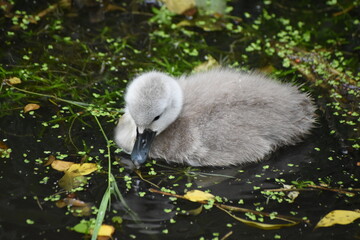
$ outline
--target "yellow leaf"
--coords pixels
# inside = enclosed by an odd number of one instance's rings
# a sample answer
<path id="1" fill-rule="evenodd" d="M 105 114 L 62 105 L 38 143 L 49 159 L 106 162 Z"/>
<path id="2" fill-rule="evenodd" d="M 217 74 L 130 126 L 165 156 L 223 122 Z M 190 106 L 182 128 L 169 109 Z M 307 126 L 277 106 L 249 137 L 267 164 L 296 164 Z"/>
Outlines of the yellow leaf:
<path id="1" fill-rule="evenodd" d="M 70 172 L 75 175 L 87 175 L 97 170 L 98 169 L 97 164 L 93 163 L 86 163 L 82 164 L 74 164 L 66 171 Z"/>
<path id="2" fill-rule="evenodd" d="M 99 230 L 98 235 L 99 236 L 106 236 L 111 237 L 115 230 L 115 228 L 114 227 L 110 225 L 102 224 Z"/>
<path id="3" fill-rule="evenodd" d="M 65 161 L 59 160 L 53 160 L 51 164 L 51 167 L 56 170 L 59 171 L 66 171 L 73 165 L 75 164 L 72 162 Z"/>
<path id="4" fill-rule="evenodd" d="M 36 104 L 27 104 L 24 108 L 24 113 L 26 113 L 30 111 L 36 110 L 40 108 L 40 105 Z"/>
<path id="5" fill-rule="evenodd" d="M 347 210 L 334 210 L 329 213 L 319 221 L 315 227 L 315 229 L 319 227 L 327 227 L 331 226 L 335 224 L 339 224 L 344 225 L 349 224 L 356 220 L 356 219 L 360 218 L 360 212 Z"/>
<path id="6" fill-rule="evenodd" d="M 207 201 L 213 199 L 214 199 L 214 195 L 198 190 L 190 190 L 192 191 L 188 191 L 183 197 L 189 200 L 194 202 Z"/>
<path id="7" fill-rule="evenodd" d="M 168 9 L 172 12 L 173 12 L 177 14 L 181 14 L 185 12 L 190 9 L 194 8 L 195 6 L 195 0 L 180 0 L 182 1 L 176 0 L 162 0 L 165 4 Z"/>
<path id="8" fill-rule="evenodd" d="M 20 84 L 21 83 L 21 79 L 17 77 L 10 77 L 12 78 L 8 79 L 8 82 L 12 85 Z"/>
<path id="9" fill-rule="evenodd" d="M 199 215 L 202 211 L 203 209 L 203 205 L 201 204 L 199 208 L 198 206 L 198 208 L 186 211 L 186 214 L 190 215 L 195 216 Z"/>

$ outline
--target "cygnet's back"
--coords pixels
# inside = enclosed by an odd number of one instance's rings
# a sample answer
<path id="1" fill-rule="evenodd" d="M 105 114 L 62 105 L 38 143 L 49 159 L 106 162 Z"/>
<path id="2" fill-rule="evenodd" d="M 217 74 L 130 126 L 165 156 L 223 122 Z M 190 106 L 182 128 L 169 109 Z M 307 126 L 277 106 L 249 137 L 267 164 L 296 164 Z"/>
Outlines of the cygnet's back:
<path id="1" fill-rule="evenodd" d="M 156 136 L 150 149 L 149 156 L 153 158 L 165 159 L 166 161 L 187 164 L 195 166 L 218 166 L 237 165 L 242 163 L 259 161 L 276 148 L 283 145 L 293 144 L 299 141 L 313 126 L 315 108 L 307 94 L 301 93 L 294 85 L 281 83 L 257 73 L 248 74 L 227 69 L 216 69 L 211 71 L 196 74 L 179 78 L 178 82 L 183 92 L 183 105 L 179 117 L 163 131 Z"/>

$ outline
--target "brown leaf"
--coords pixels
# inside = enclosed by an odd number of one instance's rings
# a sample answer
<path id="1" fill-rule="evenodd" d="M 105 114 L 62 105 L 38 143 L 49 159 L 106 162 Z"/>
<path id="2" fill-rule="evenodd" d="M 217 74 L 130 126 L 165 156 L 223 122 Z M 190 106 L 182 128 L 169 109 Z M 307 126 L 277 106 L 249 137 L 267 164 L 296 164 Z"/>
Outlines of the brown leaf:
<path id="1" fill-rule="evenodd" d="M 26 113 L 30 111 L 36 110 L 40 108 L 40 105 L 36 104 L 27 104 L 24 108 L 24 113 Z"/>
<path id="2" fill-rule="evenodd" d="M 67 206 L 67 205 L 64 201 L 63 199 L 59 200 L 54 204 L 59 208 L 62 208 Z"/>
<path id="3" fill-rule="evenodd" d="M 47 158 L 49 159 L 44 163 L 44 166 L 48 166 L 52 164 L 56 159 L 55 156 L 51 155 Z"/>
<path id="4" fill-rule="evenodd" d="M 4 143 L 6 142 L 0 141 L 0 149 L 5 150 L 7 150 L 9 147 Z"/>

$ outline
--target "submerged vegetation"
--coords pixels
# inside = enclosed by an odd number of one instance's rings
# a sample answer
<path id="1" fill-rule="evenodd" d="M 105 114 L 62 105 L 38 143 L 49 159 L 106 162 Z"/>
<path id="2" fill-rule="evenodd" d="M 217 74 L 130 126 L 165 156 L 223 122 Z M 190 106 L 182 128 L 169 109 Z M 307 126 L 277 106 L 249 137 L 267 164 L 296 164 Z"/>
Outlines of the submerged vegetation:
<path id="1" fill-rule="evenodd" d="M 359 204 L 360 96 L 360 0 L 330 0 L 321 2 L 305 1 L 257 0 L 247 4 L 243 1 L 186 1 L 180 6 L 169 0 L 164 3 L 153 1 L 63 1 L 35 1 L 33 5 L 25 1 L 0 1 L 0 80 L 0 185 L 4 192 L 0 208 L 0 237 L 18 239 L 22 236 L 35 239 L 49 238 L 60 239 L 78 235 L 74 231 L 84 234 L 111 236 L 129 239 L 158 234 L 163 239 L 176 237 L 183 228 L 189 233 L 182 235 L 187 239 L 224 239 L 258 233 L 250 227 L 263 229 L 253 239 L 268 238 L 316 239 L 320 233 L 324 236 L 359 236 L 358 223 L 350 224 L 359 217 L 355 210 Z M 276 156 L 256 166 L 241 166 L 237 169 L 202 169 L 180 166 L 169 166 L 152 160 L 140 171 L 133 172 L 126 164 L 126 158 L 111 140 L 114 126 L 122 112 L 124 87 L 135 74 L 156 68 L 177 76 L 219 65 L 224 65 L 244 70 L 257 69 L 300 85 L 313 96 L 319 108 L 319 128 L 304 146 L 298 147 L 304 151 L 299 155 L 296 147 L 280 151 L 278 158 L 286 161 L 276 161 Z M 180 194 L 201 188 L 200 199 Z M 325 230 L 318 229 L 336 224 L 349 224 L 346 228 Z M 328 212 L 346 208 L 349 212 L 331 212 L 330 216 L 337 221 L 329 223 Z M 241 218 L 233 212 L 244 212 Z M 285 228 L 275 232 L 265 230 Z"/>

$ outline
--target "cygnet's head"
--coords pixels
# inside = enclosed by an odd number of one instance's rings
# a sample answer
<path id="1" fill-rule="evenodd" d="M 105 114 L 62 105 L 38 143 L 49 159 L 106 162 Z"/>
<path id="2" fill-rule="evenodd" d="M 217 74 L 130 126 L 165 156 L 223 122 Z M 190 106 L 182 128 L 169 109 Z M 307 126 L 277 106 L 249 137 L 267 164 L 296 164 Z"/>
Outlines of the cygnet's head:
<path id="1" fill-rule="evenodd" d="M 137 167 L 145 161 L 152 142 L 155 136 L 163 131 L 173 122 L 174 122 L 181 112 L 183 101 L 183 96 L 182 91 L 177 81 L 168 75 L 158 72 L 152 71 L 141 75 L 134 79 L 132 83 L 128 86 L 125 98 L 126 106 L 137 127 L 137 137 L 131 157 Z"/>

